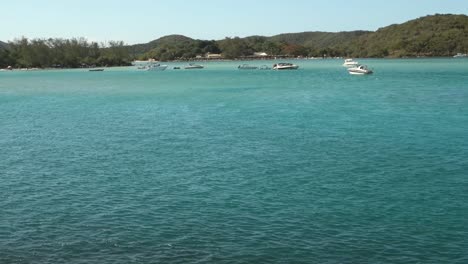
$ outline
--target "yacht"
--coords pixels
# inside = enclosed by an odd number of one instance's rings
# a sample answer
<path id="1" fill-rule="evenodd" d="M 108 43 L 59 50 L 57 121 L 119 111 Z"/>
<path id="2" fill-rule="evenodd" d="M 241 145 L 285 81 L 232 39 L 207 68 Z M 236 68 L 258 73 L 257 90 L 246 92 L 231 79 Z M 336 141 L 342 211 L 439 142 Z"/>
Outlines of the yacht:
<path id="1" fill-rule="evenodd" d="M 158 63 L 154 64 L 151 64 L 145 67 L 146 70 L 149 71 L 162 71 L 167 70 L 165 69 L 169 66 L 167 65 L 162 65 Z"/>
<path id="2" fill-rule="evenodd" d="M 344 67 L 348 67 L 348 68 L 352 67 L 356 67 L 360 65 L 359 64 L 358 62 L 353 60 L 354 59 L 345 59 L 344 63 L 343 64 Z"/>
<path id="3" fill-rule="evenodd" d="M 203 69 L 204 67 L 204 66 L 197 64 L 189 64 L 189 65 L 184 67 L 184 69 Z"/>
<path id="4" fill-rule="evenodd" d="M 296 65 L 291 63 L 278 63 L 273 65 L 273 70 L 296 70 L 300 67 Z"/>
<path id="5" fill-rule="evenodd" d="M 242 64 L 244 65 L 240 65 L 239 64 L 238 69 L 243 70 L 254 70 L 259 68 L 257 66 L 253 66 L 248 64 Z"/>
<path id="6" fill-rule="evenodd" d="M 372 74 L 373 72 L 372 70 L 368 69 L 369 68 L 365 65 L 359 65 L 359 66 L 350 68 L 349 67 L 348 72 L 353 75 L 361 75 Z"/>

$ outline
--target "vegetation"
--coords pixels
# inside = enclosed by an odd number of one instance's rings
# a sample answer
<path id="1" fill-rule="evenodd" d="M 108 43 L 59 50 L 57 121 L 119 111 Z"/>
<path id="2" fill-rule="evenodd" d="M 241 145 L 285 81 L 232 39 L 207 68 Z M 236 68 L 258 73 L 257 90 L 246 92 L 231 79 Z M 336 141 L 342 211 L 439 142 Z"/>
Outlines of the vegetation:
<path id="1" fill-rule="evenodd" d="M 8 46 L 8 44 L 1 41 L 0 42 L 0 50 L 3 49 L 7 48 Z"/>
<path id="2" fill-rule="evenodd" d="M 217 41 L 210 41 L 210 53 L 220 52 L 227 59 L 247 57 L 255 52 L 265 52 L 271 56 L 312 57 L 402 57 L 437 56 L 451 56 L 459 52 L 468 53 L 468 16 L 462 15 L 443 15 L 437 14 L 409 21 L 405 23 L 381 28 L 375 32 L 363 31 L 339 32 L 335 33 L 325 32 L 307 32 L 282 34 L 270 37 L 254 36 L 243 38 L 227 38 Z M 184 59 L 193 58 L 197 55 L 203 55 L 208 52 L 195 43 L 200 41 L 177 35 L 171 35 L 144 45 L 145 49 L 141 49 L 134 56 L 147 57 L 153 57 L 163 60 Z"/>
<path id="3" fill-rule="evenodd" d="M 256 52 L 264 52 L 272 56 L 287 56 L 296 57 L 300 56 L 327 57 L 343 56 L 350 57 L 406 57 L 429 56 L 451 56 L 459 52 L 468 53 L 468 16 L 462 15 L 441 15 L 437 14 L 420 18 L 397 25 L 392 25 L 380 29 L 375 32 L 363 31 L 341 32 L 336 33 L 324 32 L 308 32 L 284 34 L 270 37 L 254 36 L 243 38 L 226 38 L 218 41 L 212 40 L 197 40 L 180 35 L 171 35 L 143 44 L 126 46 L 120 41 L 112 41 L 104 45 L 88 41 L 82 38 L 74 39 L 19 39 L 9 43 L 0 42 L 0 68 L 9 65 L 16 67 L 84 67 L 92 65 L 106 66 L 128 65 L 131 60 L 154 58 L 160 60 L 186 60 L 204 56 L 209 53 L 220 54 L 227 59 L 232 59 L 252 56 Z"/>
<path id="4" fill-rule="evenodd" d="M 451 56 L 459 52 L 468 52 L 468 16 L 462 15 L 434 15 L 421 18 L 404 23 L 400 25 L 393 25 L 380 29 L 375 32 L 364 35 L 343 47 L 346 53 L 354 57 L 405 57 L 428 56 Z"/>
<path id="5" fill-rule="evenodd" d="M 85 38 L 63 39 L 33 39 L 21 38 L 9 43 L 7 47 L 0 50 L 0 67 L 12 66 L 17 67 L 26 67 L 30 68 L 35 67 L 43 68 L 50 67 L 64 67 L 71 68 L 95 66 L 114 66 L 129 65 L 130 59 L 127 48 L 122 41 L 111 41 L 106 44 L 100 44 L 93 42 L 88 42 Z"/>

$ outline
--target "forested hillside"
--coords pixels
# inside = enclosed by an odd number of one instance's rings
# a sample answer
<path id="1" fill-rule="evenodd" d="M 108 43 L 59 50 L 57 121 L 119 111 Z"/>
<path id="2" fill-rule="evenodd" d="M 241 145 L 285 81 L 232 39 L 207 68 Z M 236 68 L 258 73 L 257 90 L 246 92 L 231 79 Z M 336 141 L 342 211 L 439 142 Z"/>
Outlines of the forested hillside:
<path id="1" fill-rule="evenodd" d="M 420 18 L 401 24 L 391 25 L 380 29 L 375 32 L 367 31 L 333 32 L 307 32 L 282 34 L 270 37 L 260 36 L 252 36 L 244 38 L 227 38 L 216 41 L 207 41 L 195 40 L 179 35 L 168 36 L 151 42 L 147 44 L 131 46 L 133 55 L 143 57 L 154 57 L 162 59 L 185 59 L 210 52 L 215 53 L 219 51 L 227 58 L 238 58 L 251 55 L 255 52 L 265 52 L 270 55 L 329 57 L 341 56 L 354 57 L 406 57 L 429 56 L 451 56 L 459 52 L 468 53 L 468 15 L 441 15 L 437 14 Z"/>
<path id="2" fill-rule="evenodd" d="M 352 56 L 357 57 L 381 57 L 428 56 L 451 56 L 459 52 L 468 52 L 468 16 L 462 15 L 435 15 L 424 17 L 406 22 L 402 24 L 385 27 L 361 37 L 345 46 L 346 51 Z"/>

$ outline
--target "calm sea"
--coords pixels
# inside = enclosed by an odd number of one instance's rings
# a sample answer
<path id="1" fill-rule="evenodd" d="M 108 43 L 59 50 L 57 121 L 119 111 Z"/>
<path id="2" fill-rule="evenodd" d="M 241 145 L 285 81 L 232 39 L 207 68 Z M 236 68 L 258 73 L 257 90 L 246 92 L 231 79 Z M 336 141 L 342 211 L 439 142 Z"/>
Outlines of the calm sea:
<path id="1" fill-rule="evenodd" d="M 172 70 L 174 63 L 165 72 L 144 72 L 129 68 L 114 68 L 99 72 L 76 70 L 21 72 L 0 72 L 0 263 L 348 263 L 468 263 L 468 59 L 414 59 L 410 60 L 364 60 L 376 73 L 370 76 L 350 76 L 342 66 L 342 60 L 297 60 L 300 70 L 286 72 L 237 70 L 238 62 L 205 63 L 204 70 Z M 273 62 L 249 62 L 258 66 Z"/>

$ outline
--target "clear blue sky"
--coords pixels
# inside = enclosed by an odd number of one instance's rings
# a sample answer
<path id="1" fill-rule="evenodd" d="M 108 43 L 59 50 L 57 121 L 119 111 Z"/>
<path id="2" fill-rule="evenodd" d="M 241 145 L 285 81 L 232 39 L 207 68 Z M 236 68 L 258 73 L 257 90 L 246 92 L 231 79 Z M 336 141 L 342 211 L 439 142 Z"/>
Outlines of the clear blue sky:
<path id="1" fill-rule="evenodd" d="M 95 41 L 121 40 L 130 44 L 147 42 L 165 35 L 174 34 L 182 34 L 190 37 L 204 39 L 221 39 L 227 36 L 237 36 L 262 35 L 269 36 L 285 32 L 326 31 L 375 30 L 381 27 L 436 13 L 468 14 L 468 0 L 377 0 L 373 1 L 329 0 L 199 0 L 135 0 L 131 1 L 111 0 L 2 0 L 1 13 L 0 40 L 6 41 L 23 36 L 34 38 L 60 37 L 64 38 L 77 37 L 86 37 L 90 40 Z"/>

